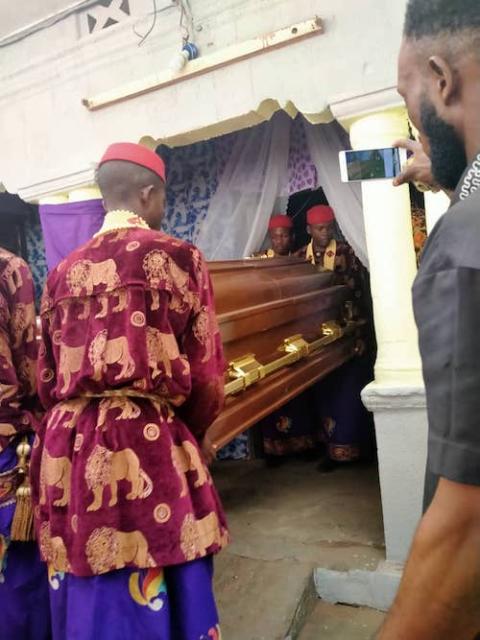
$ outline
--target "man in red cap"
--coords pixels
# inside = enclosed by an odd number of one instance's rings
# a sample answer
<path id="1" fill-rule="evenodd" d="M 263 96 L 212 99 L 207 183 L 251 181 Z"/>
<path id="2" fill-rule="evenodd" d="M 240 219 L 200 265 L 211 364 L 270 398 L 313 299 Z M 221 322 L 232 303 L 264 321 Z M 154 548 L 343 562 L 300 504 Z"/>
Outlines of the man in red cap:
<path id="1" fill-rule="evenodd" d="M 320 468 L 325 471 L 333 470 L 337 464 L 355 461 L 371 454 L 373 427 L 371 416 L 364 407 L 360 395 L 362 390 L 373 378 L 373 334 L 368 338 L 366 353 L 341 367 L 318 385 L 318 391 L 315 395 L 315 402 L 320 423 L 321 438 L 326 445 L 326 458 Z M 371 307 L 368 283 L 368 275 L 355 256 L 350 246 L 346 242 L 335 239 L 335 217 L 333 209 L 326 205 L 315 205 L 307 211 L 307 230 L 312 239 L 305 249 L 305 256 L 307 260 L 337 274 L 339 282 L 346 284 L 353 289 L 359 315 L 367 319 L 371 319 Z"/>
<path id="2" fill-rule="evenodd" d="M 252 254 L 251 258 L 265 258 L 284 257 L 292 255 L 292 251 L 294 242 L 293 221 L 288 215 L 282 214 L 271 216 L 269 223 L 268 230 L 271 246 L 270 248 L 262 252 Z"/>
<path id="3" fill-rule="evenodd" d="M 339 243 L 334 239 L 335 223 L 335 218 L 333 209 L 327 205 L 317 205 L 310 208 L 307 213 L 307 231 L 312 239 L 305 249 L 306 253 L 306 259 L 314 264 L 318 264 L 329 270 L 337 270 L 345 267 L 345 259 L 342 257 L 344 248 L 343 243 Z"/>
<path id="4" fill-rule="evenodd" d="M 267 257 L 279 257 L 291 255 L 294 240 L 293 227 L 293 221 L 288 215 L 280 214 L 271 217 L 268 228 L 271 244 L 271 248 L 267 253 Z"/>
<path id="5" fill-rule="evenodd" d="M 109 146 L 98 167 L 97 178 L 107 214 L 101 230 L 88 242 L 73 252 L 49 274 L 42 302 L 42 347 L 39 354 L 39 395 L 47 413 L 34 444 L 31 463 L 37 533 L 42 556 L 48 562 L 54 640 L 113 640 L 142 637 L 152 640 L 187 640 L 219 637 L 220 632 L 212 585 L 212 557 L 229 541 L 224 515 L 206 464 L 211 451 L 205 432 L 222 407 L 224 359 L 215 314 L 210 278 L 202 255 L 195 247 L 159 232 L 165 205 L 165 167 L 159 156 L 144 147 L 126 143 Z"/>

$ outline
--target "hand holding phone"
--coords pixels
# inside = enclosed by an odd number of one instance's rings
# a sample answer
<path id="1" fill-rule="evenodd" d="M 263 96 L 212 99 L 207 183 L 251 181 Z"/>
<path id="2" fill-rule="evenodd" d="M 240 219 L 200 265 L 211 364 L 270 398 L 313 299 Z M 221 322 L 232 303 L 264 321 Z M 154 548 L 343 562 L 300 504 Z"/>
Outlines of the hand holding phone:
<path id="1" fill-rule="evenodd" d="M 409 161 L 402 171 L 394 180 L 394 185 L 399 186 L 406 183 L 413 182 L 419 190 L 424 191 L 429 189 L 438 190 L 438 186 L 435 183 L 431 167 L 431 161 L 429 157 L 425 152 L 421 142 L 409 139 L 400 139 L 394 143 L 394 147 L 406 150 L 409 155 Z"/>
<path id="2" fill-rule="evenodd" d="M 398 148 L 390 147 L 388 148 L 361 150 L 349 150 L 340 152 L 339 155 L 341 178 L 343 182 L 350 182 L 370 180 L 383 180 L 387 179 L 391 180 L 400 175 L 407 160 L 407 150 L 404 148 Z"/>

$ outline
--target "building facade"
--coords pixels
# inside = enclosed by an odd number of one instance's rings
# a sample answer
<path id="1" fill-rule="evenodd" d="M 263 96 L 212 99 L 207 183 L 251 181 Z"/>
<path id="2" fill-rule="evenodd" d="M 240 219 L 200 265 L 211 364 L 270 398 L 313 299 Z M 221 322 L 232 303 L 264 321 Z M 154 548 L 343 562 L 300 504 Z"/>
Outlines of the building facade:
<path id="1" fill-rule="evenodd" d="M 40 3 L 19 0 L 14 4 L 0 0 L 0 94 L 2 155 L 0 159 L 0 179 L 8 190 L 31 202 L 60 202 L 93 196 L 95 162 L 109 143 L 120 140 L 173 146 L 189 144 L 250 127 L 270 119 L 275 112 L 285 110 L 292 118 L 299 112 L 311 123 L 326 123 L 336 118 L 349 132 L 354 149 L 390 146 L 395 139 L 409 135 L 405 109 L 396 91 L 396 62 L 406 1 L 388 2 L 381 0 L 85 0 L 44 0 Z M 364 391 L 364 401 L 375 413 L 388 562 L 403 563 L 421 510 L 426 446 L 425 402 L 410 291 L 417 270 L 412 239 L 408 188 L 378 182 L 362 185 L 363 210 L 371 277 L 378 350 L 375 382 Z M 186 42 L 196 44 L 199 56 L 189 61 L 181 53 Z M 432 213 L 439 205 L 431 200 Z"/>

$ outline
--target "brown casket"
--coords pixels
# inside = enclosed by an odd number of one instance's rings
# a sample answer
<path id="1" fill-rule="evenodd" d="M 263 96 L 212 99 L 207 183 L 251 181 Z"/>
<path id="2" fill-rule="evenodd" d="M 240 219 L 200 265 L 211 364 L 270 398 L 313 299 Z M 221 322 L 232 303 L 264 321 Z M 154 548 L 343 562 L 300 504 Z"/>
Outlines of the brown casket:
<path id="1" fill-rule="evenodd" d="M 229 363 L 225 386 L 226 398 L 224 410 L 210 428 L 209 434 L 216 447 L 223 446 L 237 435 L 277 409 L 354 356 L 361 322 L 352 320 L 352 292 L 347 286 L 338 284 L 333 272 L 322 271 L 299 258 L 276 258 L 217 262 L 209 264 L 215 294 L 216 308 L 226 358 Z"/>

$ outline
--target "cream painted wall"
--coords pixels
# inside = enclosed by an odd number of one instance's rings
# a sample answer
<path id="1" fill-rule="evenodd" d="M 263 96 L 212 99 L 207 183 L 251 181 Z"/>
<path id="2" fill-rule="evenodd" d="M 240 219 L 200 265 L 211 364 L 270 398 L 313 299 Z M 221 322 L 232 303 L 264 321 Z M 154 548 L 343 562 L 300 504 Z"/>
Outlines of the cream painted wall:
<path id="1" fill-rule="evenodd" d="M 333 102 L 388 88 L 395 84 L 397 51 L 400 37 L 405 1 L 387 3 L 379 0 L 191 0 L 195 26 L 194 37 L 204 55 L 229 45 L 318 15 L 325 20 L 326 33 L 231 65 L 188 81 L 161 89 L 93 113 L 82 105 L 81 100 L 107 90 L 112 90 L 166 68 L 181 44 L 178 9 L 175 7 L 159 12 L 155 29 L 141 48 L 132 27 L 144 32 L 150 23 L 151 0 L 130 0 L 133 17 L 116 26 L 86 37 L 81 37 L 80 17 L 73 15 L 53 26 L 0 51 L 0 136 L 3 152 L 0 158 L 0 178 L 11 191 L 21 190 L 28 194 L 46 192 L 60 180 L 75 185 L 75 173 L 87 174 L 108 142 L 119 139 L 138 140 L 145 135 L 161 138 L 176 136 L 224 122 L 227 128 L 237 126 L 237 119 L 256 109 L 267 99 L 277 100 L 282 108 L 291 101 L 303 112 L 312 114 L 322 112 Z M 57 0 L 42 0 L 42 6 L 50 11 L 62 4 Z M 0 24 L 5 13 L 6 2 L 0 0 Z M 38 15 L 25 12 L 25 24 Z"/>
<path id="2" fill-rule="evenodd" d="M 27 24 L 43 18 L 51 13 L 57 12 L 71 4 L 73 0 L 16 0 L 13 2 L 10 0 L 0 0 L 0 39 L 14 31 L 21 28 Z"/>

